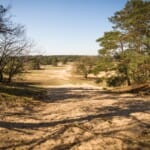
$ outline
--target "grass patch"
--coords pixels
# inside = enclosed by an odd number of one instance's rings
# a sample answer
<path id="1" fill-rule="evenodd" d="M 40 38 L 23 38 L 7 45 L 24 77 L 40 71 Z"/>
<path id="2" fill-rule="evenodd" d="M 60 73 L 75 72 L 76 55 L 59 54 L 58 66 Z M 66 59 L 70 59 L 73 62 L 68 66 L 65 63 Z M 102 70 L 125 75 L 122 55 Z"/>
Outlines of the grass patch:
<path id="1" fill-rule="evenodd" d="M 10 85 L 4 84 L 0 84 L 0 109 L 1 111 L 5 109 L 10 109 L 14 107 L 14 108 L 19 107 L 30 107 L 38 105 L 43 98 L 44 98 L 45 94 L 45 89 L 34 87 L 24 83 L 23 84 L 19 83 L 15 83 Z"/>

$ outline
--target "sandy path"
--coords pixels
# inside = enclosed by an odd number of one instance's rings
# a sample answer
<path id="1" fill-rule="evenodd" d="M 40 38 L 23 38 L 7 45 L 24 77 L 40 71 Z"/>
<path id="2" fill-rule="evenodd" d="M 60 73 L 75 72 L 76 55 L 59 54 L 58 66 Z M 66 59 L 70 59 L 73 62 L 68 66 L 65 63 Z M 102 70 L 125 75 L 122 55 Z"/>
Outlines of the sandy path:
<path id="1" fill-rule="evenodd" d="M 124 149 L 145 150 L 149 150 L 150 144 L 150 101 L 149 97 L 141 97 L 131 94 L 119 94 L 109 93 L 93 86 L 87 85 L 68 85 L 60 86 L 49 87 L 47 90 L 47 97 L 44 102 L 40 102 L 40 106 L 30 110 L 23 110 L 21 109 L 16 112 L 9 110 L 6 112 L 0 112 L 1 119 L 0 124 L 0 139 L 1 137 L 0 149 L 4 150 L 8 149 L 27 150 L 25 149 L 44 150 L 69 150 L 67 149 L 76 150 L 120 150 Z"/>

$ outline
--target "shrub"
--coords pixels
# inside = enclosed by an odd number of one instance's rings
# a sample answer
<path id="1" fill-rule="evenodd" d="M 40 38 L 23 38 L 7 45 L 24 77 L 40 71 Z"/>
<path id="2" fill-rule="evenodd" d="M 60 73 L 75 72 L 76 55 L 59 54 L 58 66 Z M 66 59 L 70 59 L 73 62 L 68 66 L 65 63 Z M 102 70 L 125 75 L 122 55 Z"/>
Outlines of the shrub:
<path id="1" fill-rule="evenodd" d="M 104 81 L 104 78 L 97 78 L 95 82 L 96 83 L 98 84 Z"/>
<path id="2" fill-rule="evenodd" d="M 125 83 L 126 79 L 125 77 L 121 76 L 113 76 L 107 79 L 107 85 L 110 86 L 120 86 Z"/>

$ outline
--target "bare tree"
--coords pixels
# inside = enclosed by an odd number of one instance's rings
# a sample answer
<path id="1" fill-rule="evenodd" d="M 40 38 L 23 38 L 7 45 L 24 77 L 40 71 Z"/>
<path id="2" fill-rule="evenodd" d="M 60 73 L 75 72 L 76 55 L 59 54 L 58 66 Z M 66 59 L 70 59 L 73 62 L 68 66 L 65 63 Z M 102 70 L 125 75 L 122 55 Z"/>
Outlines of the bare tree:
<path id="1" fill-rule="evenodd" d="M 18 25 L 13 29 L 14 30 L 10 33 L 3 34 L 2 47 L 2 54 L 1 56 L 3 64 L 2 67 L 2 73 L 5 73 L 8 77 L 8 81 L 11 82 L 13 76 L 19 73 L 23 70 L 23 67 L 26 57 L 27 56 L 29 51 L 28 51 L 31 45 L 29 43 L 26 39 L 25 36 L 25 31 L 23 26 Z"/>
<path id="2" fill-rule="evenodd" d="M 4 45 L 5 45 L 5 41 L 3 37 L 4 34 L 10 31 L 10 29 L 8 27 L 9 22 L 8 24 L 8 18 L 6 17 L 8 10 L 8 8 L 4 8 L 1 4 L 0 6 L 0 81 L 4 80 L 3 79 L 3 71 L 6 64 L 7 60 L 5 56 L 8 54 L 5 53 L 5 49 L 6 49 Z"/>
<path id="3" fill-rule="evenodd" d="M 4 33 L 8 32 L 10 30 L 8 26 L 9 26 L 9 22 L 8 19 L 9 21 L 8 17 L 6 17 L 8 10 L 8 8 L 4 8 L 1 4 L 0 7 L 0 32 L 1 34 Z"/>

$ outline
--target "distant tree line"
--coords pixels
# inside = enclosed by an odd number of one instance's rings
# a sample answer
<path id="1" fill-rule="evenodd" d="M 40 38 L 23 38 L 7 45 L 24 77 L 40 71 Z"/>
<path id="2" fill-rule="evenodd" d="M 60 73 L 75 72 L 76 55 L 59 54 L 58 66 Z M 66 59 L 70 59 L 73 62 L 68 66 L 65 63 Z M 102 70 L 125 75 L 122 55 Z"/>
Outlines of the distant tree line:
<path id="1" fill-rule="evenodd" d="M 48 55 L 50 56 L 46 55 L 45 56 L 43 55 L 36 55 L 34 56 L 28 56 L 28 62 L 27 64 L 29 69 L 37 70 L 41 69 L 41 65 L 51 65 L 57 67 L 59 65 L 67 65 L 68 63 L 72 63 L 72 62 L 76 64 L 78 67 L 78 64 L 82 62 L 82 61 L 87 59 L 88 60 L 84 62 L 86 62 L 93 58 L 93 60 L 98 56 L 84 56 L 80 55 L 82 56 L 78 55 Z M 78 74 L 80 72 L 79 70 Z"/>
<path id="2" fill-rule="evenodd" d="M 107 80 L 108 85 L 113 86 L 118 86 L 124 84 L 130 85 L 133 84 L 149 82 L 150 80 L 150 1 L 142 0 L 129 0 L 123 9 L 119 11 L 115 12 L 114 16 L 109 18 L 110 22 L 114 24 L 112 31 L 106 32 L 105 31 L 104 36 L 98 39 L 97 40 L 101 47 L 99 51 L 99 60 L 96 67 L 96 71 L 103 71 L 107 72 L 112 70 L 116 72 L 116 74 L 108 79 Z"/>
<path id="3" fill-rule="evenodd" d="M 74 62 L 78 60 L 79 60 L 80 56 L 81 57 L 83 56 L 69 55 L 52 55 L 50 56 L 40 56 L 42 57 L 41 61 L 42 59 L 41 64 L 44 65 L 51 65 L 56 66 L 59 64 L 57 63 L 66 64 L 70 62 Z"/>

